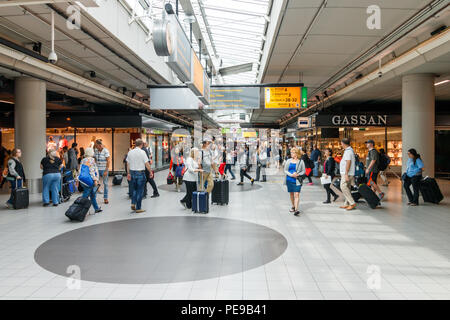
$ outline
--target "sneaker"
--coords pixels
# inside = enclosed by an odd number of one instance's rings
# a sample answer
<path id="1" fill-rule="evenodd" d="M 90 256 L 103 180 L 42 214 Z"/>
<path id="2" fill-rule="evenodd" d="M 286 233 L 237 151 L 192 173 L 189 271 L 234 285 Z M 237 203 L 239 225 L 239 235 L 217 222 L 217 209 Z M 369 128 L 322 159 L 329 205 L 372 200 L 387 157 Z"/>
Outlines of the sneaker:
<path id="1" fill-rule="evenodd" d="M 237 185 L 241 186 L 245 184 L 243 182 L 239 182 Z"/>
<path id="2" fill-rule="evenodd" d="M 99 213 L 103 211 L 100 207 L 98 210 L 95 210 L 95 213 Z"/>
<path id="3" fill-rule="evenodd" d="M 337 194 L 333 199 L 333 202 L 335 202 L 339 197 Z"/>
<path id="4" fill-rule="evenodd" d="M 155 198 L 161 196 L 158 194 L 154 194 L 150 197 L 153 198 Z"/>
<path id="5" fill-rule="evenodd" d="M 295 208 L 293 207 L 292 207 L 289 212 L 293 213 L 294 211 L 295 213 Z"/>
<path id="6" fill-rule="evenodd" d="M 59 205 L 56 203 L 54 203 L 53 206 L 56 207 Z"/>
<path id="7" fill-rule="evenodd" d="M 351 205 L 346 208 L 347 212 L 348 211 L 352 210 L 356 208 L 356 204 L 352 205 Z"/>
<path id="8" fill-rule="evenodd" d="M 44 208 L 45 207 L 49 206 L 49 203 L 43 203 Z"/>
<path id="9" fill-rule="evenodd" d="M 300 214 L 300 211 L 298 210 L 294 212 L 294 215 L 297 216 Z"/>
<path id="10" fill-rule="evenodd" d="M 251 185 L 253 185 L 255 180 L 253 179 L 251 179 Z"/>
<path id="11" fill-rule="evenodd" d="M 344 209 L 345 209 L 349 206 L 347 205 L 343 205 L 343 206 L 338 207 Z"/>
<path id="12" fill-rule="evenodd" d="M 416 203 L 411 203 L 410 206 L 418 206 L 418 204 Z"/>
<path id="13" fill-rule="evenodd" d="M 309 183 L 307 184 L 309 185 L 313 185 L 313 183 L 311 182 Z"/>
<path id="14" fill-rule="evenodd" d="M 332 202 L 330 201 L 324 201 L 323 204 L 330 204 Z"/>
<path id="15" fill-rule="evenodd" d="M 180 200 L 181 205 L 186 209 L 187 209 L 187 206 L 185 202 L 181 201 Z"/>
<path id="16" fill-rule="evenodd" d="M 231 180 L 235 180 L 237 178 L 233 177 L 232 176 Z"/>
<path id="17" fill-rule="evenodd" d="M 131 208 L 133 211 L 136 210 L 136 206 L 132 204 L 131 207 Z"/>
<path id="18" fill-rule="evenodd" d="M 142 213 L 146 211 L 147 210 L 141 209 L 134 211 L 137 213 Z"/>
<path id="19" fill-rule="evenodd" d="M 385 194 L 384 192 L 381 192 L 379 195 L 380 200 L 382 200 L 384 198 Z"/>

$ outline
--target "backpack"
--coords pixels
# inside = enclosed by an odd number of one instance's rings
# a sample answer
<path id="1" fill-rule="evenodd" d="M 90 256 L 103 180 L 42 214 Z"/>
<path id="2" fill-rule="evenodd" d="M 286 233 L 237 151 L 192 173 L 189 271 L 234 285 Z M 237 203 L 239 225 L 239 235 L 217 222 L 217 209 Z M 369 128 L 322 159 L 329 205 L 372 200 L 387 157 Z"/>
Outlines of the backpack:
<path id="1" fill-rule="evenodd" d="M 390 157 L 385 154 L 384 154 L 380 156 L 379 170 L 382 171 L 386 170 L 391 161 Z"/>
<path id="2" fill-rule="evenodd" d="M 88 165 L 82 164 L 80 168 L 80 173 L 78 177 L 79 182 L 85 186 L 90 187 L 94 186 L 94 182 L 90 174 L 89 167 Z"/>

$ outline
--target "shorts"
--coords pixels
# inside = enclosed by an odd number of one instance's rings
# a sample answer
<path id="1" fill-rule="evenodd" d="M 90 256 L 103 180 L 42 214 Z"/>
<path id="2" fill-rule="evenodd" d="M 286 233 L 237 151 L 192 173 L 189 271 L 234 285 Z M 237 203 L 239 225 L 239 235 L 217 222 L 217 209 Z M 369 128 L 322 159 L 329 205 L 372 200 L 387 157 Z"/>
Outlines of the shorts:
<path id="1" fill-rule="evenodd" d="M 371 178 L 371 179 L 376 185 L 377 183 L 378 172 L 370 172 L 370 173 L 366 175 L 367 179 L 367 181 L 370 181 L 370 176 Z"/>

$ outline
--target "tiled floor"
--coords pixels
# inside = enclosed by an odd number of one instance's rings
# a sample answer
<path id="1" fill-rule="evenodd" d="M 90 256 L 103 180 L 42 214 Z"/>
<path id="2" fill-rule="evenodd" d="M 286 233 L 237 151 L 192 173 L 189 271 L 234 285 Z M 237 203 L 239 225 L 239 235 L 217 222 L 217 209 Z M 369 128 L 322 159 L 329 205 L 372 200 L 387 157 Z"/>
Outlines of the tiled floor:
<path id="1" fill-rule="evenodd" d="M 147 212 L 142 215 L 131 214 L 126 196 L 127 187 L 111 187 L 110 205 L 103 205 L 104 212 L 87 218 L 84 223 L 69 223 L 63 213 L 70 203 L 54 208 L 41 208 L 38 195 L 32 195 L 29 209 L 15 211 L 0 209 L 0 299 L 360 299 L 450 299 L 450 197 L 450 183 L 440 180 L 440 186 L 447 198 L 439 205 L 425 204 L 418 207 L 409 207 L 401 203 L 400 181 L 391 181 L 383 208 L 372 210 L 362 203 L 358 205 L 358 210 L 346 212 L 338 208 L 338 204 L 323 205 L 324 191 L 320 185 L 304 186 L 301 195 L 301 216 L 296 217 L 289 213 L 289 197 L 281 182 L 283 177 L 272 177 L 261 189 L 241 193 L 235 192 L 230 193 L 230 204 L 226 206 L 212 206 L 208 216 L 240 220 L 260 224 L 278 231 L 288 240 L 288 247 L 281 256 L 265 265 L 241 273 L 231 274 L 209 279 L 176 283 L 148 284 L 119 284 L 82 281 L 80 289 L 69 289 L 70 279 L 44 270 L 34 260 L 34 252 L 45 241 L 60 234 L 78 228 L 106 222 L 144 217 L 191 215 L 177 202 L 184 194 L 161 190 L 161 197 L 143 201 Z M 166 172 L 161 172 L 156 175 L 158 185 L 164 183 Z M 0 199 L 3 204 L 7 196 L 3 194 Z M 102 241 L 100 233 L 96 241 Z"/>

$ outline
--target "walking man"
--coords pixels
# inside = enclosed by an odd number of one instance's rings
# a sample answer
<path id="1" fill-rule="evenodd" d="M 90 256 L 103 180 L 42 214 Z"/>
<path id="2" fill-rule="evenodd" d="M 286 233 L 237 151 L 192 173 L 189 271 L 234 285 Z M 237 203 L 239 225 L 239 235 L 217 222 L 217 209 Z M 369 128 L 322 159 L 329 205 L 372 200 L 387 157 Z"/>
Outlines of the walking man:
<path id="1" fill-rule="evenodd" d="M 366 169 L 365 174 L 366 172 L 367 179 L 373 191 L 378 193 L 380 200 L 384 198 L 384 194 L 380 188 L 377 183 L 377 179 L 379 171 L 379 167 L 380 157 L 378 151 L 374 147 L 374 140 L 369 140 L 365 142 L 368 149 L 368 154 L 366 160 Z"/>
<path id="2" fill-rule="evenodd" d="M 141 213 L 146 211 L 142 207 L 142 200 L 144 192 L 144 187 L 147 181 L 145 172 L 146 168 L 150 173 L 151 169 L 149 158 L 144 150 L 142 150 L 143 144 L 143 139 L 136 139 L 135 144 L 135 148 L 128 152 L 127 159 L 127 179 L 130 183 L 131 199 L 131 209 L 137 213 Z"/>
<path id="3" fill-rule="evenodd" d="M 344 152 L 340 165 L 341 180 L 340 187 L 342 192 L 345 198 L 344 205 L 339 207 L 348 210 L 352 210 L 356 208 L 356 204 L 351 194 L 351 186 L 355 184 L 355 153 L 350 145 L 350 141 L 347 137 L 341 140 L 341 145 L 344 150 Z"/>
<path id="4" fill-rule="evenodd" d="M 153 170 L 150 170 L 150 171 L 146 169 L 146 176 L 147 182 L 149 182 L 153 190 L 153 195 L 150 197 L 153 198 L 159 197 L 159 193 L 156 184 L 154 180 L 154 174 Z M 152 155 L 152 151 L 151 149 L 145 141 L 143 144 L 144 147 L 142 148 L 145 152 L 150 162 L 150 166 L 153 162 Z M 147 195 L 147 183 L 145 183 L 144 194 L 144 199 Z"/>
<path id="5" fill-rule="evenodd" d="M 106 148 L 104 146 L 101 139 L 97 139 L 95 142 L 95 156 L 96 162 L 98 169 L 100 178 L 103 184 L 104 203 L 107 204 L 109 203 L 108 198 L 108 172 L 110 164 L 110 159 L 111 159 L 109 150 Z"/>

